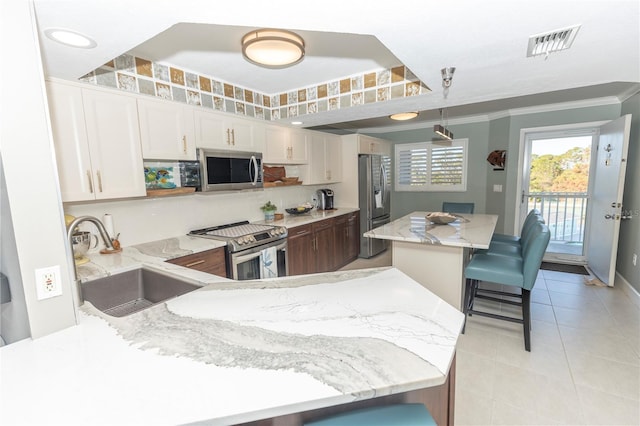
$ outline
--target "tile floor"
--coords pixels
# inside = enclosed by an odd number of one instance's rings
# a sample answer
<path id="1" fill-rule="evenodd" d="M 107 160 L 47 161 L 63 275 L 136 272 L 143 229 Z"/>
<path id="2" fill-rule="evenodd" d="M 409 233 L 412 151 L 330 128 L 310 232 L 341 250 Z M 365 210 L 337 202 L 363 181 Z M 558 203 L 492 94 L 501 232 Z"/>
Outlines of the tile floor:
<path id="1" fill-rule="evenodd" d="M 457 355 L 457 370 L 455 424 L 460 425 L 640 425 L 640 309 L 620 287 L 607 288 L 584 285 L 584 276 L 552 271 L 541 271 L 532 293 L 532 352 L 525 352 L 521 325 L 477 316 L 469 317 L 465 334 L 460 337 Z M 387 253 L 369 260 L 359 259 L 343 269 L 350 269 L 389 265 L 391 256 Z M 505 305 L 498 310 L 519 312 L 519 308 Z M 478 305 L 487 304 L 483 309 L 488 309 L 491 302 L 477 301 Z"/>

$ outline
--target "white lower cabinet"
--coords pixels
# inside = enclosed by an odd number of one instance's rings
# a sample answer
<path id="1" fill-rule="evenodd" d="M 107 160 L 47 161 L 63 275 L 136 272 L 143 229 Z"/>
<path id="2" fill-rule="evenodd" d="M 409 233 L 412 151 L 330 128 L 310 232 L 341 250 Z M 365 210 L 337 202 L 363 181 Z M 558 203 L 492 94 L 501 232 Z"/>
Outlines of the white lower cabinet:
<path id="1" fill-rule="evenodd" d="M 49 82 L 47 83 L 54 141 L 63 202 L 68 202 L 146 196 L 136 97 L 98 90 L 87 89 L 72 85 Z"/>
<path id="2" fill-rule="evenodd" d="M 309 155 L 309 161 L 307 166 L 301 167 L 303 183 L 309 185 L 334 183 L 342 181 L 342 150 L 340 137 L 333 135 L 313 131 L 309 131 L 308 139 Z"/>
<path id="3" fill-rule="evenodd" d="M 170 160 L 196 160 L 193 108 L 180 103 L 163 100 L 145 99 L 137 99 L 143 159 Z"/>

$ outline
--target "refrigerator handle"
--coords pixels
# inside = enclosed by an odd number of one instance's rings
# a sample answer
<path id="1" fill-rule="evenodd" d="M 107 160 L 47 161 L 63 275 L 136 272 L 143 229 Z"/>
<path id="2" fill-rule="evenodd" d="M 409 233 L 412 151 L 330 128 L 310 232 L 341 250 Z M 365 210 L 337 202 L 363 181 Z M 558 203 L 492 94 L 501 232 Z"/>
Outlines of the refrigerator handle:
<path id="1" fill-rule="evenodd" d="M 386 170 L 383 163 L 380 164 L 381 177 L 382 203 L 384 207 L 386 205 L 387 187 L 386 189 L 387 183 L 387 177 Z"/>

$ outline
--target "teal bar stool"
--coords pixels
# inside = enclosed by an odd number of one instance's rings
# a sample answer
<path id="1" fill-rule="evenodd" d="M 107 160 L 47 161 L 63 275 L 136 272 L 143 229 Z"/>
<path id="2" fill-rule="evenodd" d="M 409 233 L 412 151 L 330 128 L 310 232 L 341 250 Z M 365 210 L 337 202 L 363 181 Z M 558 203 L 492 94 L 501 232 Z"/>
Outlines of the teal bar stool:
<path id="1" fill-rule="evenodd" d="M 550 233 L 548 228 L 544 223 L 535 222 L 531 230 L 531 235 L 522 247 L 522 257 L 493 255 L 489 254 L 475 254 L 465 269 L 466 285 L 465 300 L 463 306 L 466 321 L 467 316 L 478 315 L 523 324 L 525 348 L 529 353 L 531 349 L 530 336 L 531 323 L 530 306 L 530 295 L 535 283 L 542 260 L 550 239 Z M 522 312 L 522 317 L 518 318 L 481 311 L 474 308 L 474 303 L 477 298 L 521 306 Z M 491 282 L 520 288 L 520 294 L 483 288 L 479 286 L 479 282 Z"/>
<path id="2" fill-rule="evenodd" d="M 518 244 L 521 237 L 516 236 L 507 234 L 494 233 L 491 242 L 500 242 L 514 244 Z M 533 208 L 528 214 L 524 221 L 523 226 L 521 230 L 521 235 L 524 230 L 532 221 L 540 219 L 544 222 L 544 220 L 539 210 Z"/>
<path id="3" fill-rule="evenodd" d="M 335 415 L 322 419 L 303 424 L 306 426 L 424 426 L 437 425 L 427 408 L 423 404 L 413 403 L 407 403 L 405 404 L 399 404 L 361 409 Z"/>
<path id="4" fill-rule="evenodd" d="M 452 202 L 443 202 L 442 207 L 442 212 L 452 213 L 473 214 L 474 210 L 474 203 Z"/>
<path id="5" fill-rule="evenodd" d="M 496 255 L 517 257 L 522 258 L 523 245 L 525 246 L 531 235 L 535 223 L 544 223 L 542 216 L 532 215 L 527 218 L 518 241 L 511 242 L 503 241 L 491 241 L 488 249 L 484 249 L 476 250 L 476 253 Z"/>

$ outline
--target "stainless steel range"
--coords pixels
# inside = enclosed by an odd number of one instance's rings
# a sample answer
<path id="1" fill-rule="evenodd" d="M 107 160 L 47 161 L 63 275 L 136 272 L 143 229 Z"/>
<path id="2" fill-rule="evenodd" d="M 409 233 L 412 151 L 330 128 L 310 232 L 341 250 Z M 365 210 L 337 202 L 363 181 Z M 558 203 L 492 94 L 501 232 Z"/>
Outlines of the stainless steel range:
<path id="1" fill-rule="evenodd" d="M 258 224 L 252 224 L 247 221 L 189 231 L 190 236 L 221 240 L 227 243 L 226 249 L 227 271 L 228 277 L 237 280 L 245 280 L 286 276 L 288 272 L 287 259 L 287 228 L 283 227 Z"/>

